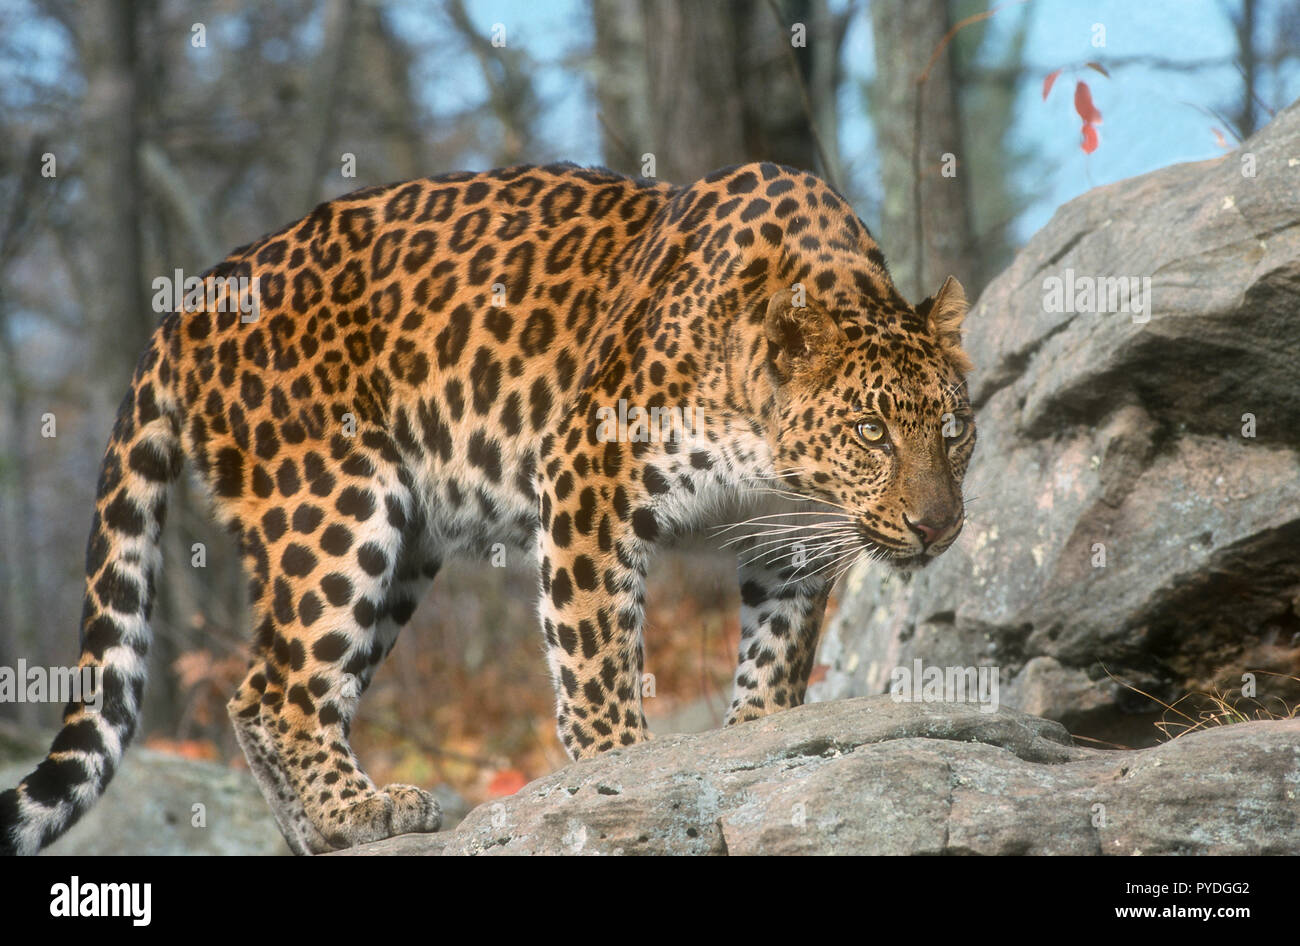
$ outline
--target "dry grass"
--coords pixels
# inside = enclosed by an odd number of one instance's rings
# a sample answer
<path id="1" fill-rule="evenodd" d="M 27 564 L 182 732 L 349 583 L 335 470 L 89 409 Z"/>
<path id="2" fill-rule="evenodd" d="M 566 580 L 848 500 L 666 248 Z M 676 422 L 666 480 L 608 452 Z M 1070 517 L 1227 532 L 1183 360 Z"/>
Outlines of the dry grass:
<path id="1" fill-rule="evenodd" d="M 1252 721 L 1283 720 L 1300 718 L 1300 703 L 1290 704 L 1280 696 L 1271 696 L 1261 699 L 1246 695 L 1240 690 L 1213 688 L 1208 691 L 1196 691 L 1186 694 L 1171 704 L 1117 678 L 1107 670 L 1107 675 L 1124 687 L 1153 701 L 1164 709 L 1163 717 L 1154 723 L 1167 742 L 1200 730 Z M 1271 676 L 1300 683 L 1300 677 L 1266 670 L 1252 670 L 1247 673 Z"/>

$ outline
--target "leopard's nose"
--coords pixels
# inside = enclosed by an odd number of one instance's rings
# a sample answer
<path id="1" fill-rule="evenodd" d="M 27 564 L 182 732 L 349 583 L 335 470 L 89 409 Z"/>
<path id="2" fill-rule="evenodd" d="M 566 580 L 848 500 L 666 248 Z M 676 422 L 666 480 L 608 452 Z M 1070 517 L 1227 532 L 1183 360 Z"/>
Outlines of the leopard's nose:
<path id="1" fill-rule="evenodd" d="M 952 536 L 961 523 L 961 517 L 960 513 L 942 521 L 932 519 L 922 518 L 914 521 L 904 514 L 904 520 L 909 529 L 916 533 L 921 540 L 924 547 L 928 548 L 945 540 Z"/>

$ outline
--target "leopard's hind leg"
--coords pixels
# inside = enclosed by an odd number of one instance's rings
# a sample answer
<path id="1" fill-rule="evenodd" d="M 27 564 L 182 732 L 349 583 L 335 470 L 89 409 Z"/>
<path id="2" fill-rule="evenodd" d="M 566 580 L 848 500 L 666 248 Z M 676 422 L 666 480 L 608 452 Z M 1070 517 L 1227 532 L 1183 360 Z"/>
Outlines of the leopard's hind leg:
<path id="1" fill-rule="evenodd" d="M 261 718 L 261 699 L 266 686 L 265 662 L 259 658 L 254 661 L 248 673 L 227 706 L 237 739 L 253 775 L 290 849 L 294 854 L 303 855 L 329 849 L 329 845 L 312 824 L 297 793 L 281 769 L 277 750 Z"/>
<path id="2" fill-rule="evenodd" d="M 230 707 L 244 751 L 292 849 L 315 853 L 356 845 L 402 833 L 437 831 L 442 816 L 431 794 L 410 785 L 374 786 L 348 744 L 348 732 L 362 692 L 413 611 L 422 587 L 437 568 L 423 544 L 423 527 L 408 479 L 397 464 L 369 453 L 329 467 L 321 475 L 333 488 L 328 503 L 340 515 L 324 516 L 312 513 L 273 516 L 269 533 L 264 516 L 258 540 L 266 554 L 254 555 L 253 570 L 265 587 L 267 621 L 260 636 L 262 660 L 251 671 Z"/>

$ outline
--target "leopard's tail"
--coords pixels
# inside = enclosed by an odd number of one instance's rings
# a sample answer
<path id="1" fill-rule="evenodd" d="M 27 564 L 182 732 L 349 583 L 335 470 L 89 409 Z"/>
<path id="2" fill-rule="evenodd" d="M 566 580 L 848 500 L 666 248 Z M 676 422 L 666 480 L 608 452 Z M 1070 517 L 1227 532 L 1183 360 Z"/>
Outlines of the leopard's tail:
<path id="1" fill-rule="evenodd" d="M 81 621 L 79 673 L 65 674 L 74 695 L 64 710 L 63 725 L 46 758 L 16 788 L 0 793 L 0 854 L 34 854 L 66 831 L 103 793 L 136 730 L 144 688 L 155 575 L 161 558 L 159 542 L 165 511 L 167 487 L 178 476 L 181 464 L 180 418 L 165 350 L 166 321 L 143 355 L 121 407 L 100 470 L 96 506 L 87 547 L 84 605 Z"/>

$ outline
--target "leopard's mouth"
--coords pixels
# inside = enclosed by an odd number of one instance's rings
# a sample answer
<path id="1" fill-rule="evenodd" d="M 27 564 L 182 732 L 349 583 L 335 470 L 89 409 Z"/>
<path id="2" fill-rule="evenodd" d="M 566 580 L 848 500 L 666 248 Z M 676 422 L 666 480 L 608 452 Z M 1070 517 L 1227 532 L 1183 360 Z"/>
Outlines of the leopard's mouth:
<path id="1" fill-rule="evenodd" d="M 905 574 L 914 573 L 929 564 L 937 556 L 923 552 L 909 554 L 897 553 L 887 556 L 884 560 L 886 564 L 896 571 Z"/>
<path id="2" fill-rule="evenodd" d="M 924 557 L 924 552 L 918 553 L 917 549 L 909 544 L 899 542 L 877 531 L 862 521 L 857 521 L 856 530 L 861 538 L 865 551 L 878 559 L 894 563 L 917 557 Z"/>
<path id="3" fill-rule="evenodd" d="M 900 571 L 909 573 L 921 569 L 943 555 L 955 543 L 957 535 L 937 546 L 932 546 L 921 551 L 910 548 L 891 552 L 885 559 L 888 564 Z"/>
<path id="4" fill-rule="evenodd" d="M 864 543 L 864 553 L 869 557 L 901 572 L 909 573 L 923 567 L 933 559 L 934 555 L 923 551 L 918 553 L 915 549 L 883 544 L 874 540 L 869 540 Z"/>
<path id="5" fill-rule="evenodd" d="M 946 550 L 950 542 L 940 548 L 918 549 L 913 544 L 901 544 L 887 539 L 864 524 L 858 523 L 858 530 L 863 540 L 863 547 L 866 554 L 901 573 L 910 574 L 926 566 Z"/>
<path id="6" fill-rule="evenodd" d="M 918 547 L 917 543 L 901 543 L 882 534 L 860 520 L 856 525 L 857 531 L 862 540 L 865 553 L 901 573 L 910 574 L 928 565 L 948 550 L 954 543 L 962 531 L 960 527 L 940 544 L 927 547 Z"/>

